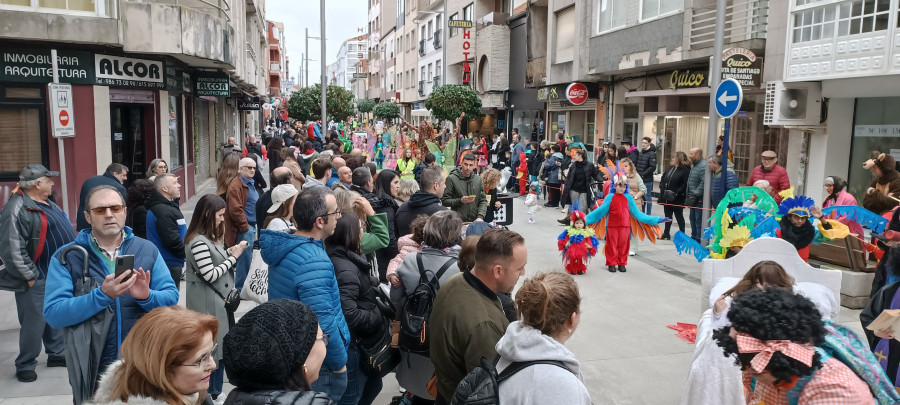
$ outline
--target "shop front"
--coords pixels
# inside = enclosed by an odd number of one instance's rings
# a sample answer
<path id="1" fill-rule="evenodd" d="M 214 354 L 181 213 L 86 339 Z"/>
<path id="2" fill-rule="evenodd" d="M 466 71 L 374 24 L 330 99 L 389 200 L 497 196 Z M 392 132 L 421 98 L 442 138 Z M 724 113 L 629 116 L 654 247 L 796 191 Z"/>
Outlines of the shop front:
<path id="1" fill-rule="evenodd" d="M 539 131 L 543 133 L 542 139 L 547 139 L 554 143 L 559 133 L 563 133 L 568 138 L 575 142 L 583 142 L 589 152 L 593 152 L 595 145 L 603 142 L 603 129 L 605 125 L 605 103 L 601 100 L 604 94 L 601 90 L 601 86 L 596 83 L 584 83 L 576 82 L 542 87 L 537 90 L 537 99 L 546 104 L 546 124 L 540 121 L 536 123 Z"/>

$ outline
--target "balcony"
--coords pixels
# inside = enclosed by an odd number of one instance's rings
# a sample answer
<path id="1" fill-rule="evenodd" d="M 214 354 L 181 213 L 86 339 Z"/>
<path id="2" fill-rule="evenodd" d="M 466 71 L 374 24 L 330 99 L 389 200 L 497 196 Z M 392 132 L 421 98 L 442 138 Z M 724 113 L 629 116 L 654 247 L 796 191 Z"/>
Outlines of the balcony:
<path id="1" fill-rule="evenodd" d="M 433 83 L 432 87 L 433 89 L 438 87 L 441 86 L 441 76 L 439 75 L 433 77 Z"/>
<path id="2" fill-rule="evenodd" d="M 725 10 L 724 43 L 728 44 L 755 39 L 765 39 L 767 31 L 768 1 L 742 0 L 735 0 L 733 4 L 727 6 Z M 716 28 L 716 10 L 714 5 L 709 7 L 696 7 L 691 10 L 689 44 L 690 49 L 699 49 L 713 47 Z"/>
<path id="3" fill-rule="evenodd" d="M 269 90 L 269 94 L 275 96 L 279 96 L 281 95 L 281 91 L 280 87 L 270 87 Z"/>
<path id="4" fill-rule="evenodd" d="M 442 30 L 441 29 L 437 29 L 434 33 L 433 45 L 434 49 L 440 49 L 441 47 Z"/>
<path id="5" fill-rule="evenodd" d="M 280 71 L 280 64 L 278 63 L 270 63 L 270 72 L 272 73 L 276 73 Z"/>
<path id="6" fill-rule="evenodd" d="M 419 41 L 419 47 L 418 49 L 420 57 L 425 55 L 425 40 L 423 39 Z"/>
<path id="7" fill-rule="evenodd" d="M 424 80 L 420 80 L 418 83 L 418 93 L 420 96 L 424 96 L 425 93 L 424 88 L 425 81 Z"/>

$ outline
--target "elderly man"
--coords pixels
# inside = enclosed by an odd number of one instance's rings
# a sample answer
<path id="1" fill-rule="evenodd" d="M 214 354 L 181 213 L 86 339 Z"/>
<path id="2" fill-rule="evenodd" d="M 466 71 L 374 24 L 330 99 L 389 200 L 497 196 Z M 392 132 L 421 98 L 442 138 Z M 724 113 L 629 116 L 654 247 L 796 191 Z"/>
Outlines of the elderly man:
<path id="1" fill-rule="evenodd" d="M 174 281 L 177 289 L 179 288 L 185 262 L 184 238 L 186 234 L 187 226 L 184 216 L 180 210 L 177 200 L 180 196 L 181 186 L 176 176 L 169 173 L 165 173 L 157 176 L 154 182 L 154 191 L 146 203 L 148 210 L 146 220 L 147 239 L 159 249 Z"/>
<path id="2" fill-rule="evenodd" d="M 256 160 L 249 158 L 242 158 L 239 163 L 239 174 L 229 184 L 226 190 L 225 241 L 225 246 L 232 246 L 241 241 L 245 241 L 252 247 L 256 235 L 257 217 L 256 204 L 259 198 L 259 194 L 254 181 L 254 176 L 257 170 Z M 238 259 L 235 274 L 235 287 L 240 290 L 248 273 L 252 257 L 252 249 L 246 249 Z"/>
<path id="3" fill-rule="evenodd" d="M 110 185 L 117 189 L 127 201 L 127 191 L 123 184 L 127 180 L 128 170 L 124 165 L 117 163 L 113 163 L 108 166 L 103 174 L 91 177 L 86 180 L 81 187 L 78 211 L 83 212 L 86 201 L 86 197 L 90 190 L 100 185 Z M 86 220 L 80 215 L 76 215 L 76 229 L 79 231 L 89 226 Z"/>
<path id="4" fill-rule="evenodd" d="M 39 164 L 32 164 L 25 167 L 20 173 L 19 189 L 12 195 L 0 214 L 0 227 L 4 239 L 0 243 L 0 258 L 7 268 L 0 272 L 0 288 L 14 291 L 18 319 L 20 324 L 19 339 L 19 355 L 15 358 L 16 378 L 23 383 L 37 380 L 35 369 L 42 344 L 48 355 L 47 367 L 65 367 L 64 344 L 61 332 L 47 324 L 43 315 L 45 288 L 50 258 L 57 249 L 75 239 L 75 232 L 67 215 L 49 199 L 54 183 L 50 176 L 59 176 L 59 172 L 52 172 Z"/>
<path id="5" fill-rule="evenodd" d="M 162 256 L 156 247 L 148 241 L 134 236 L 130 228 L 125 227 L 126 210 L 124 200 L 115 188 L 108 186 L 98 186 L 89 192 L 85 209 L 83 213 L 92 228 L 80 231 L 73 243 L 86 251 L 88 258 L 78 249 L 60 249 L 50 260 L 43 314 L 49 325 L 58 328 L 76 325 L 88 320 L 101 311 L 108 311 L 112 318 L 100 359 L 99 374 L 118 358 L 121 345 L 135 323 L 143 315 L 157 307 L 177 305 L 179 294 Z M 74 296 L 74 281 L 82 276 L 82 264 L 87 261 L 89 274 L 100 286 L 84 295 Z M 133 256 L 133 268 L 115 276 L 117 259 L 126 255 Z M 69 367 L 88 367 L 83 364 L 68 364 Z"/>
<path id="6" fill-rule="evenodd" d="M 774 151 L 768 150 L 761 153 L 761 165 L 754 168 L 750 175 L 747 185 L 752 186 L 756 181 L 763 180 L 768 181 L 773 190 L 770 195 L 779 203 L 783 200 L 779 193 L 786 189 L 790 188 L 790 180 L 785 168 L 777 164 L 777 155 Z"/>
<path id="7" fill-rule="evenodd" d="M 328 180 L 326 184 L 328 187 L 332 187 L 335 183 L 340 181 L 338 174 L 339 169 L 346 166 L 346 161 L 341 157 L 337 155 L 331 159 L 332 167 L 331 176 Z"/>
<path id="8" fill-rule="evenodd" d="M 338 176 L 340 180 L 338 184 L 342 185 L 345 189 L 349 189 L 353 185 L 352 180 L 353 169 L 348 166 L 341 166 L 337 171 Z"/>

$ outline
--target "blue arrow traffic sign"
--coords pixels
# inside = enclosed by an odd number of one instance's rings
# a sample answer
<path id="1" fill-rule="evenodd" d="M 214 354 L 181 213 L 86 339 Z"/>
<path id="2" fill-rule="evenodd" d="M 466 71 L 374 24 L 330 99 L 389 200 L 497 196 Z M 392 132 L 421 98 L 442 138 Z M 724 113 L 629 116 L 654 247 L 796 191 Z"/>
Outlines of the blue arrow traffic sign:
<path id="1" fill-rule="evenodd" d="M 742 103 L 742 97 L 743 97 L 741 85 L 734 79 L 729 78 L 722 80 L 717 87 L 715 93 L 715 101 L 716 111 L 721 118 L 731 118 L 737 113 Z"/>

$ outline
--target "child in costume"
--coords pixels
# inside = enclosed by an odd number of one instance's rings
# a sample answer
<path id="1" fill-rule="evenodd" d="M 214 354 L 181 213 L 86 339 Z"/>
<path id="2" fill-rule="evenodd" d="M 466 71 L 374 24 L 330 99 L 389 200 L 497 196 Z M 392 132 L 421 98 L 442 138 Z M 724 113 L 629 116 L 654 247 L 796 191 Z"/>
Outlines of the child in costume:
<path id="1" fill-rule="evenodd" d="M 525 199 L 524 204 L 528 208 L 528 212 L 530 216 L 528 223 L 532 224 L 535 223 L 534 215 L 536 211 L 540 209 L 540 204 L 538 204 L 538 197 L 537 193 L 540 187 L 539 183 L 536 181 L 531 184 L 529 192 Z"/>
<path id="2" fill-rule="evenodd" d="M 565 269 L 569 274 L 578 275 L 585 274 L 587 262 L 596 254 L 599 241 L 594 234 L 593 229 L 585 227 L 585 216 L 583 212 L 574 209 L 570 218 L 572 225 L 567 227 L 558 237 L 558 249 L 563 252 L 563 258 Z"/>
<path id="3" fill-rule="evenodd" d="M 527 191 L 528 168 L 526 155 L 523 150 L 522 152 L 519 152 L 519 164 L 516 170 L 516 176 L 518 180 L 520 195 L 526 195 Z"/>
<path id="4" fill-rule="evenodd" d="M 802 259 L 807 262 L 809 258 L 809 244 L 814 243 L 820 243 L 825 240 L 841 238 L 849 236 L 849 228 L 836 220 L 824 218 L 821 210 L 817 207 L 812 199 L 804 196 L 794 196 L 783 200 L 779 208 L 780 225 L 777 231 L 777 236 L 793 245 Z M 815 228 L 809 220 L 810 215 L 819 220 Z"/>
<path id="5" fill-rule="evenodd" d="M 632 234 L 642 240 L 646 237 L 653 241 L 662 234 L 658 224 L 671 220 L 667 218 L 646 215 L 635 203 L 634 199 L 628 192 L 626 175 L 620 171 L 613 179 L 612 185 L 615 189 L 615 193 L 608 193 L 602 204 L 586 216 L 586 223 L 593 228 L 598 236 L 605 239 L 604 253 L 606 257 L 606 263 L 609 272 L 625 272 L 630 246 L 630 238 Z"/>
<path id="6" fill-rule="evenodd" d="M 394 147 L 391 147 L 387 156 L 387 159 L 386 168 L 391 170 L 395 170 L 397 165 L 397 161 L 396 152 Z"/>
<path id="7" fill-rule="evenodd" d="M 374 146 L 373 156 L 377 166 L 377 169 L 380 170 L 383 168 L 383 163 L 385 158 L 385 154 L 383 149 L 384 147 L 384 143 L 380 134 L 376 139 Z"/>

